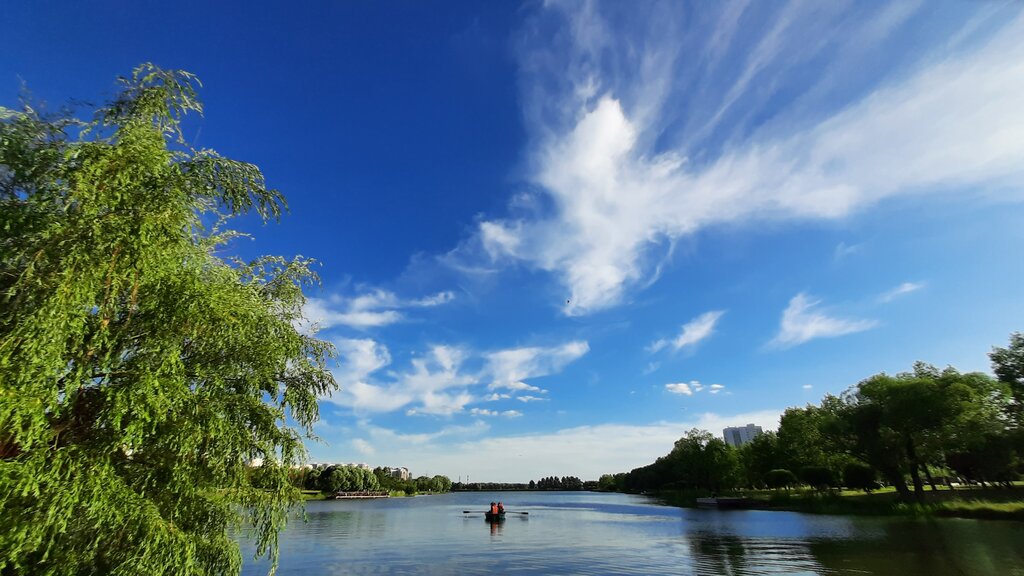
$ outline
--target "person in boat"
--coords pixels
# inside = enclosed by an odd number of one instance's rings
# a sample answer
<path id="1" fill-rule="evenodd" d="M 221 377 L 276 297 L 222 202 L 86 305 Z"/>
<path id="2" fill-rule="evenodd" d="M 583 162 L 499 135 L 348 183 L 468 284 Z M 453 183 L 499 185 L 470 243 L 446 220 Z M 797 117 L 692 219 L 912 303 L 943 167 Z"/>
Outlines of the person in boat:
<path id="1" fill-rule="evenodd" d="M 504 514 L 505 510 L 502 502 L 499 501 L 497 504 L 497 512 L 500 516 L 500 514 Z"/>
<path id="2" fill-rule="evenodd" d="M 495 502 L 491 502 L 490 505 L 490 514 L 493 515 L 498 515 L 499 513 L 499 506 Z"/>

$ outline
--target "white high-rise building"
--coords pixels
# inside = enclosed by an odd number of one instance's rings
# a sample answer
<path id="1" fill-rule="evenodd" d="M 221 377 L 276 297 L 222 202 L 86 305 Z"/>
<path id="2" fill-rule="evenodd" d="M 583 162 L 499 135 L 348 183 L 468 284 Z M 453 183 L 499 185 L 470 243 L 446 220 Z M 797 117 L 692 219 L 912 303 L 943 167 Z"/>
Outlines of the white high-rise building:
<path id="1" fill-rule="evenodd" d="M 728 427 L 723 430 L 723 437 L 726 443 L 738 448 L 744 444 L 750 442 L 755 437 L 763 432 L 762 428 L 753 424 L 749 424 L 741 427 Z"/>

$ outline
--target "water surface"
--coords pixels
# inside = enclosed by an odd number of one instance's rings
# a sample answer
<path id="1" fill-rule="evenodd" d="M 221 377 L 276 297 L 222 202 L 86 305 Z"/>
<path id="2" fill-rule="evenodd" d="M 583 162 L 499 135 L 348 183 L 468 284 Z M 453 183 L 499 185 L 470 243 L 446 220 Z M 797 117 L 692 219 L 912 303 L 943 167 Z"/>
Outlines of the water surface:
<path id="1" fill-rule="evenodd" d="M 498 493 L 465 493 L 377 500 L 308 502 L 306 523 L 293 520 L 281 536 L 280 575 L 337 574 L 691 574 L 698 575 L 823 574 L 887 574 L 912 576 L 981 575 L 1024 576 L 1024 523 L 949 519 L 917 520 L 894 518 L 824 516 L 784 512 L 683 509 L 665 506 L 643 496 L 571 492 L 506 492 Z M 502 524 L 487 523 L 482 514 L 491 500 L 502 500 L 510 513 Z M 242 545 L 246 559 L 243 575 L 266 574 L 268 563 L 251 561 L 252 547 Z"/>

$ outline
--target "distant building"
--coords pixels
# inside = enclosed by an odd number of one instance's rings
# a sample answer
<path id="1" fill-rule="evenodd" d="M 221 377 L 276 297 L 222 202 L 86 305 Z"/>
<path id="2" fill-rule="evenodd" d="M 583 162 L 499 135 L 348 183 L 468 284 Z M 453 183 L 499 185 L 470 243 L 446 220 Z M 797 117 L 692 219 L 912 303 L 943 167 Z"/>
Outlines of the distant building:
<path id="1" fill-rule="evenodd" d="M 398 468 L 390 468 L 389 471 L 390 475 L 393 477 L 403 481 L 408 481 L 410 478 L 410 473 L 408 469 L 404 467 L 400 467 Z"/>
<path id="2" fill-rule="evenodd" d="M 763 432 L 762 428 L 753 424 L 749 424 L 741 427 L 728 427 L 723 430 L 723 437 L 725 442 L 737 448 L 751 441 L 755 437 Z"/>

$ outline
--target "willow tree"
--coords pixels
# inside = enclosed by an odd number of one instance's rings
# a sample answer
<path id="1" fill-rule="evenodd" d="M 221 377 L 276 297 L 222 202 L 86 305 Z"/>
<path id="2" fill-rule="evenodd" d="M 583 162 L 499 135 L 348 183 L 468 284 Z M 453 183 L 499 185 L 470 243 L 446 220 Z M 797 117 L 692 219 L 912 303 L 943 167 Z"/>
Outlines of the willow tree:
<path id="1" fill-rule="evenodd" d="M 332 352 L 329 345 L 297 330 L 305 286 L 316 281 L 307 260 L 266 257 L 247 263 L 219 256 L 235 235 L 222 226 L 230 217 L 253 211 L 266 221 L 278 218 L 285 205 L 279 192 L 267 188 L 258 167 L 190 147 L 182 138 L 181 123 L 186 112 L 201 112 L 193 75 L 142 65 L 121 82 L 119 96 L 88 120 L 46 116 L 26 104 L 21 110 L 0 109 L 0 551 L 0 574 L 225 574 L 241 570 L 237 530 L 252 530 L 258 553 L 276 559 L 278 534 L 301 495 L 288 481 L 288 468 L 304 458 L 303 442 L 318 416 L 317 396 L 336 387 L 325 365 Z M 251 484 L 247 464 L 256 458 L 265 462 L 258 488 Z"/>

